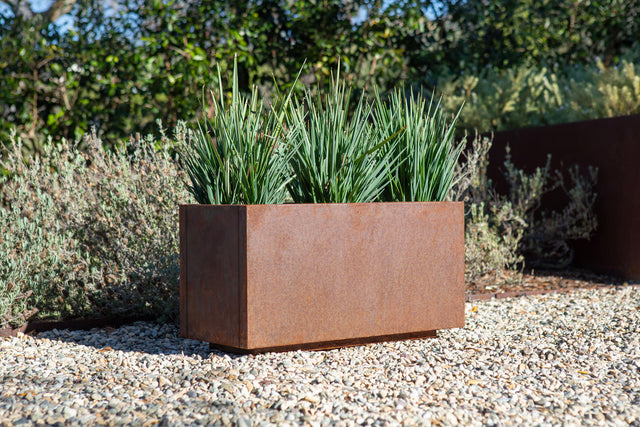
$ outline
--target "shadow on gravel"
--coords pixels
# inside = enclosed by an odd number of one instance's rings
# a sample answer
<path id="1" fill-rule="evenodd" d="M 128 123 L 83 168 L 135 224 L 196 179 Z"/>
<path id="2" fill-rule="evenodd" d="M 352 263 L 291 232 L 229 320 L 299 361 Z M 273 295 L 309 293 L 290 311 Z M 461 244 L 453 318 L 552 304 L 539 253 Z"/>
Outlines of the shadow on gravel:
<path id="1" fill-rule="evenodd" d="M 178 325 L 172 324 L 161 324 L 150 322 L 134 322 L 136 323 L 121 326 L 116 328 L 109 326 L 99 327 L 87 330 L 52 329 L 48 331 L 28 333 L 38 338 L 55 340 L 94 348 L 101 352 L 112 351 L 135 352 L 152 354 L 196 356 L 206 358 L 211 354 L 223 355 L 228 354 L 215 350 L 210 350 L 209 344 L 204 342 L 181 338 Z M 229 353 L 229 357 L 235 358 L 240 356 Z"/>

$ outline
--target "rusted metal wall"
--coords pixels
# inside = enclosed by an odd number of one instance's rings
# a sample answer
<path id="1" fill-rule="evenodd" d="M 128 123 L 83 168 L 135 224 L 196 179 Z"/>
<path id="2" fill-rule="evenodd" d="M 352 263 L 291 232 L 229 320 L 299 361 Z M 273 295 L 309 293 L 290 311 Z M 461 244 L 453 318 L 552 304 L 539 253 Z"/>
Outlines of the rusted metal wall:
<path id="1" fill-rule="evenodd" d="M 552 155 L 552 168 L 566 169 L 572 164 L 578 164 L 584 171 L 589 165 L 599 167 L 595 209 L 599 223 L 598 229 L 590 240 L 577 240 L 573 246 L 576 251 L 575 265 L 599 272 L 613 274 L 630 279 L 640 279 L 640 114 L 622 117 L 571 123 L 543 127 L 522 129 L 496 133 L 490 155 L 489 177 L 504 185 L 503 166 L 506 146 L 510 145 L 513 165 L 529 172 L 546 163 L 547 153 Z M 548 208 L 558 202 L 550 198 Z"/>

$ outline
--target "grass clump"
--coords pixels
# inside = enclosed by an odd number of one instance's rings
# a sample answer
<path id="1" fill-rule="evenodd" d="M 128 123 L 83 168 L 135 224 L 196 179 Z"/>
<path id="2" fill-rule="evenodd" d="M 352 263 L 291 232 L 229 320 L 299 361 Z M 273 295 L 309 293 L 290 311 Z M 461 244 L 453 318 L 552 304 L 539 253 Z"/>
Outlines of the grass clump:
<path id="1" fill-rule="evenodd" d="M 213 117 L 198 128 L 193 148 L 187 152 L 184 161 L 190 180 L 189 190 L 200 204 L 266 204 L 290 201 L 297 203 L 359 203 L 381 201 L 440 201 L 445 199 L 454 182 L 455 166 L 463 146 L 453 141 L 457 115 L 449 121 L 439 104 L 428 103 L 420 96 L 405 98 L 400 91 L 393 92 L 388 104 L 378 95 L 372 104 L 363 94 L 353 103 L 351 92 L 336 74 L 325 94 L 305 89 L 300 99 L 290 91 L 286 96 L 278 95 L 271 108 L 266 109 L 255 88 L 248 99 L 238 92 L 237 73 L 234 67 L 230 102 L 225 103 L 222 86 L 213 98 Z"/>
<path id="2" fill-rule="evenodd" d="M 397 89 L 391 95 L 388 102 L 383 101 L 378 93 L 376 95 L 373 119 L 374 125 L 383 138 L 392 140 L 395 144 L 390 144 L 383 149 L 392 153 L 390 157 L 396 160 L 397 167 L 392 173 L 390 182 L 382 199 L 390 201 L 444 201 L 455 181 L 456 166 L 464 144 L 455 141 L 455 128 L 459 112 L 449 121 L 439 102 L 434 105 L 433 99 L 429 102 L 420 95 L 411 94 L 407 96 Z"/>
<path id="3" fill-rule="evenodd" d="M 294 203 L 357 203 L 377 201 L 389 182 L 390 176 L 397 168 L 398 156 L 394 156 L 394 148 L 397 143 L 390 138 L 385 138 L 370 121 L 372 107 L 363 95 L 358 99 L 353 113 L 349 115 L 348 110 L 351 99 L 351 92 L 337 76 L 332 82 L 326 95 L 312 96 L 308 89 L 305 93 L 304 102 L 294 99 L 288 115 L 288 124 L 291 130 L 291 164 L 293 176 L 288 188 Z"/>
<path id="4" fill-rule="evenodd" d="M 284 129 L 281 124 L 282 110 L 288 106 L 288 98 L 283 101 L 278 110 L 274 108 L 265 109 L 263 101 L 258 97 L 258 89 L 254 87 L 249 98 L 239 92 L 238 83 L 237 64 L 234 64 L 230 102 L 226 102 L 219 69 L 218 73 L 220 84 L 217 94 L 212 94 L 211 118 L 200 124 L 196 132 L 192 147 L 185 157 L 185 164 L 190 180 L 189 190 L 199 204 L 265 204 L 284 203 L 287 197 L 286 186 L 291 178 L 288 162 L 293 151 L 284 149 L 285 141 Z"/>

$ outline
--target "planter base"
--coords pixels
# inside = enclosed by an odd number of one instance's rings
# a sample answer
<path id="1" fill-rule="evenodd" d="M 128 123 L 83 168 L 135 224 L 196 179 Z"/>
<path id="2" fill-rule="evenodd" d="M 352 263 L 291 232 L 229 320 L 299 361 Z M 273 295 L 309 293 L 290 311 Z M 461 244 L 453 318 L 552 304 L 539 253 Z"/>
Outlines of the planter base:
<path id="1" fill-rule="evenodd" d="M 304 344 L 279 346 L 253 349 L 247 349 L 210 343 L 210 350 L 220 350 L 225 352 L 241 354 L 257 354 L 269 352 L 281 352 L 303 350 L 303 351 L 320 350 L 329 350 L 338 348 L 349 347 L 392 341 L 425 339 L 437 337 L 437 330 L 420 332 L 386 335 L 372 337 L 348 339 Z"/>

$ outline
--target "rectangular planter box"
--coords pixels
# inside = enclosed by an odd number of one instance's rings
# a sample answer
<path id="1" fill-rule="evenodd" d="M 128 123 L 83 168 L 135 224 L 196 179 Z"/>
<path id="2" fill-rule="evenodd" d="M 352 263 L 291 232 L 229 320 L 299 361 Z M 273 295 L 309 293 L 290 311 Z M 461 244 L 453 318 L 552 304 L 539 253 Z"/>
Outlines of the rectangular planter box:
<path id="1" fill-rule="evenodd" d="M 414 202 L 406 203 L 243 205 L 180 205 L 180 321 L 182 337 L 206 341 L 220 348 L 244 352 L 254 352 L 303 348 L 326 348 L 385 340 L 435 336 L 435 330 L 464 326 L 464 218 L 462 202 Z"/>

